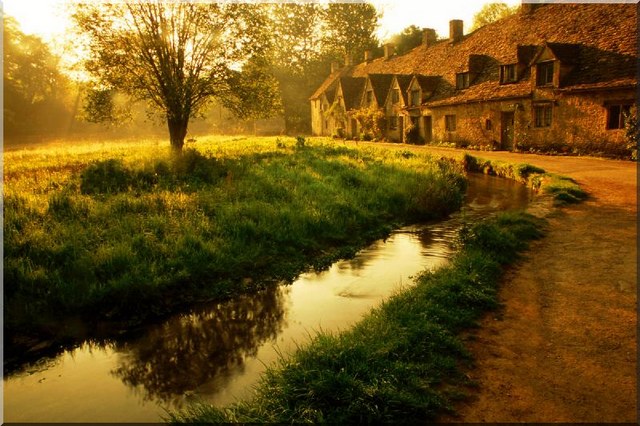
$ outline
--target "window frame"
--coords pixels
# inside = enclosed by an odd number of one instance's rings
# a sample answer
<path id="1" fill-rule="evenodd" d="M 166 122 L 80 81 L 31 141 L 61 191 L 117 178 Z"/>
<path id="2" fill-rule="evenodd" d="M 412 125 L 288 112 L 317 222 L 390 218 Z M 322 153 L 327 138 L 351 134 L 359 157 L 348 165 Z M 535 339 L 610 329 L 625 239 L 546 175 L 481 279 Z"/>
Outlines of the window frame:
<path id="1" fill-rule="evenodd" d="M 466 89 L 470 87 L 470 73 L 468 72 L 464 72 L 462 73 L 456 73 L 456 89 L 458 90 L 462 90 Z"/>
<path id="2" fill-rule="evenodd" d="M 419 107 L 421 104 L 421 90 L 419 89 L 414 89 L 410 91 L 410 98 L 409 103 L 410 101 L 410 106 L 415 107 Z"/>
<path id="3" fill-rule="evenodd" d="M 447 114 L 444 116 L 445 122 L 445 131 L 448 132 L 455 132 L 457 128 L 457 122 L 456 115 L 454 114 Z"/>
<path id="4" fill-rule="evenodd" d="M 544 61 L 536 64 L 536 86 L 541 87 L 548 86 L 552 86 L 554 81 L 555 67 L 555 63 L 554 59 L 549 61 Z M 542 76 L 546 77 L 543 80 Z"/>
<path id="5" fill-rule="evenodd" d="M 398 129 L 398 125 L 399 119 L 398 121 L 398 116 L 394 115 L 392 115 L 391 117 L 390 115 L 389 128 L 391 130 L 396 130 Z"/>
<path id="6" fill-rule="evenodd" d="M 631 109 L 633 105 L 633 101 L 617 101 L 606 104 L 606 130 L 619 130 L 625 128 L 625 115 L 631 113 Z M 612 122 L 612 117 L 611 113 L 613 108 L 618 108 L 617 117 L 617 122 L 615 127 L 611 126 Z"/>
<path id="7" fill-rule="evenodd" d="M 505 64 L 500 66 L 500 84 L 509 84 L 517 82 L 517 64 Z"/>
<path id="8" fill-rule="evenodd" d="M 392 90 L 392 96 L 391 98 L 392 104 L 396 104 L 400 102 L 400 89 L 395 88 L 393 89 Z"/>
<path id="9" fill-rule="evenodd" d="M 533 105 L 533 122 L 535 128 L 548 128 L 552 126 L 553 122 L 553 107 L 552 103 L 541 103 Z"/>

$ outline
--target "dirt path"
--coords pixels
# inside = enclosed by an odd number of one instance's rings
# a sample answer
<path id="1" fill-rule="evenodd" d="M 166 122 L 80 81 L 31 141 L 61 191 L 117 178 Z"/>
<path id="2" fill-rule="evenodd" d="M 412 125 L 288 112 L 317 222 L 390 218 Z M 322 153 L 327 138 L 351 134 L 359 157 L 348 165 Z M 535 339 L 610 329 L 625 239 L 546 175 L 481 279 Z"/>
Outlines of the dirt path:
<path id="1" fill-rule="evenodd" d="M 469 390 L 471 397 L 457 407 L 458 415 L 440 420 L 459 422 L 569 422 L 637 422 L 637 416 L 637 216 L 637 167 L 636 163 L 591 158 L 553 157 L 496 152 L 475 152 L 471 155 L 489 159 L 529 163 L 574 178 L 592 197 L 580 205 L 556 209 L 547 217 L 549 221 L 548 236 L 533 244 L 523 260 L 506 274 L 500 295 L 504 307 L 483 319 L 480 328 L 467 335 L 467 343 L 477 363 L 468 375 L 479 385 Z M 440 148 L 424 148 L 438 155 L 459 156 L 462 151 Z"/>

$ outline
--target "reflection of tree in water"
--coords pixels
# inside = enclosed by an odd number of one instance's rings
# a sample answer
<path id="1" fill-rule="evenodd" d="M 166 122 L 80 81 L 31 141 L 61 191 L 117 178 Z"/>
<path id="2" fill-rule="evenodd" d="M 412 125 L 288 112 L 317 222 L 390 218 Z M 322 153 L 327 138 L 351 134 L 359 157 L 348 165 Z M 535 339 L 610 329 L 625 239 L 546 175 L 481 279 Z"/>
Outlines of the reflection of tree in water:
<path id="1" fill-rule="evenodd" d="M 234 368 L 242 367 L 245 357 L 255 355 L 259 346 L 266 340 L 274 338 L 282 330 L 285 314 L 282 289 L 275 287 L 250 295 L 240 296 L 228 302 L 217 304 L 190 314 L 177 316 L 159 326 L 148 331 L 145 336 L 136 341 L 119 344 L 116 350 L 121 353 L 118 367 L 111 372 L 131 387 L 143 386 L 146 392 L 145 399 L 158 399 L 168 402 L 214 379 L 221 377 Z"/>

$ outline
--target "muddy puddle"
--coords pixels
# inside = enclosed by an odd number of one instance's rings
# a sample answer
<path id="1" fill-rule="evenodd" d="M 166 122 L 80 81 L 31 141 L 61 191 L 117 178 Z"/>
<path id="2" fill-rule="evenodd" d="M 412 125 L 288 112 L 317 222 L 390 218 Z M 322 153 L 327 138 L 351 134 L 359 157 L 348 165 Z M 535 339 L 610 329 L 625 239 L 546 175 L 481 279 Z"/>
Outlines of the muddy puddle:
<path id="1" fill-rule="evenodd" d="M 507 180 L 474 174 L 469 180 L 469 188 L 464 208 L 445 221 L 407 227 L 395 231 L 385 240 L 376 241 L 351 260 L 339 261 L 323 272 L 302 274 L 292 285 L 269 289 L 250 296 L 242 296 L 228 302 L 208 305 L 171 318 L 163 323 L 148 327 L 129 340 L 98 343 L 86 342 L 76 349 L 26 365 L 4 379 L 4 422 L 157 422 L 166 416 L 166 411 L 183 407 L 191 401 L 203 401 L 217 405 L 224 405 L 247 396 L 267 366 L 277 361 L 279 354 L 286 354 L 305 342 L 318 330 L 340 330 L 350 326 L 386 297 L 412 283 L 412 277 L 426 268 L 438 268 L 452 255 L 456 233 L 465 220 L 473 221 L 501 210 L 525 208 L 532 195 L 525 187 Z"/>

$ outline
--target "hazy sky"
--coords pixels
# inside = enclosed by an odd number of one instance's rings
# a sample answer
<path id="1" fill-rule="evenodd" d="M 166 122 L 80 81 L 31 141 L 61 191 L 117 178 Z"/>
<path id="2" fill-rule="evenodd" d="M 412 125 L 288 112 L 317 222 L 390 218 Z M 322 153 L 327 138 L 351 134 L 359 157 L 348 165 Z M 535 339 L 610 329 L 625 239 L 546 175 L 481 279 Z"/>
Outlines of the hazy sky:
<path id="1" fill-rule="evenodd" d="M 384 14 L 381 20 L 381 27 L 378 32 L 378 36 L 383 39 L 387 36 L 398 32 L 410 25 L 414 24 L 420 27 L 435 28 L 439 35 L 444 37 L 448 36 L 448 22 L 452 19 L 464 19 L 466 29 L 470 25 L 473 16 L 487 0 L 424 0 L 420 1 L 412 0 L 376 0 L 371 2 Z M 64 32 L 66 23 L 64 2 L 55 0 L 6 0 L 3 5 L 6 13 L 13 16 L 19 21 L 24 32 L 37 34 L 48 40 Z M 519 4 L 521 0 L 504 0 L 508 5 Z"/>
<path id="2" fill-rule="evenodd" d="M 463 19 L 465 26 L 465 31 L 471 26 L 473 16 L 485 3 L 499 0 L 370 0 L 383 14 L 378 32 L 379 39 L 383 40 L 388 36 L 399 32 L 408 26 L 413 24 L 423 28 L 434 28 L 440 37 L 448 37 L 448 24 L 451 19 Z M 24 32 L 38 34 L 48 41 L 55 40 L 59 34 L 63 33 L 67 23 L 64 4 L 74 0 L 5 0 L 3 3 L 6 13 L 15 17 L 20 23 Z M 636 0 L 582 0 L 578 2 L 633 2 Z M 520 0 L 502 0 L 502 2 L 512 5 L 520 4 Z M 566 0 L 555 0 L 559 2 L 570 2 Z"/>

